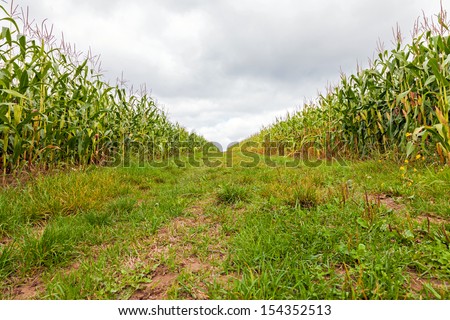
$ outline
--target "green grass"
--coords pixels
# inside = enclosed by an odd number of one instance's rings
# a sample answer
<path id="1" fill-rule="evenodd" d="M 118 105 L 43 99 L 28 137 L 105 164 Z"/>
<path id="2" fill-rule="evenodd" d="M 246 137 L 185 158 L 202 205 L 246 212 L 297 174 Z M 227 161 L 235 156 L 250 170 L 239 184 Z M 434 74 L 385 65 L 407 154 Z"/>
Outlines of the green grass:
<path id="1" fill-rule="evenodd" d="M 243 201 L 247 198 L 247 190 L 243 187 L 234 184 L 230 184 L 226 183 L 228 184 L 221 185 L 217 195 L 218 201 L 219 203 L 230 204 L 234 204 Z"/>
<path id="2" fill-rule="evenodd" d="M 448 192 L 450 185 L 450 168 L 427 165 L 420 161 L 401 164 L 388 161 L 371 160 L 349 163 L 347 167 L 336 164 L 315 167 L 271 168 L 262 165 L 255 167 L 179 168 L 174 165 L 164 168 L 95 168 L 40 177 L 23 184 L 2 189 L 0 196 L 0 297 L 4 299 L 16 298 L 35 299 L 117 299 L 140 298 L 207 299 L 449 299 L 448 288 L 450 284 L 450 214 L 448 202 Z M 275 162 L 281 164 L 285 161 L 278 157 Z"/>

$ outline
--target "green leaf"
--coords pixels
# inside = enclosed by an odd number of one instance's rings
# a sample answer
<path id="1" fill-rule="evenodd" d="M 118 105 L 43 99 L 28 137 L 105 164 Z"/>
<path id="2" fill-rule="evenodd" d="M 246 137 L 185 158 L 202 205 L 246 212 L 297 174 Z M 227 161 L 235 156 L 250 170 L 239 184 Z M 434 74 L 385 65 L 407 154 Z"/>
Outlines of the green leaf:
<path id="1" fill-rule="evenodd" d="M 414 151 L 416 146 L 415 145 L 412 141 L 409 141 L 407 144 L 407 157 L 409 157 Z"/>
<path id="2" fill-rule="evenodd" d="M 398 103 L 411 92 L 411 89 L 408 90 L 402 93 L 398 94 L 396 99 L 397 103 Z"/>
<path id="3" fill-rule="evenodd" d="M 403 235 L 406 239 L 411 240 L 415 239 L 414 238 L 414 234 L 409 230 L 405 230 L 403 233 Z"/>
<path id="4" fill-rule="evenodd" d="M 4 92 L 12 96 L 20 98 L 26 100 L 28 100 L 28 98 L 22 94 L 14 90 L 6 89 L 0 89 L 0 91 Z"/>
<path id="5" fill-rule="evenodd" d="M 429 283 L 424 283 L 423 286 L 427 289 L 438 299 L 442 299 L 441 295 L 437 292 L 436 291 Z"/>
<path id="6" fill-rule="evenodd" d="M 436 81 L 436 77 L 435 75 L 431 75 L 431 77 L 430 75 L 426 81 L 425 80 L 424 86 L 426 87 L 430 85 L 432 83 Z"/>
<path id="7" fill-rule="evenodd" d="M 20 78 L 20 87 L 23 91 L 24 90 L 28 87 L 29 83 L 29 79 L 27 71 L 23 71 Z"/>
<path id="8" fill-rule="evenodd" d="M 361 217 L 360 216 L 357 220 L 357 222 L 362 228 L 367 229 L 369 228 L 369 226 L 368 222 Z"/>
<path id="9" fill-rule="evenodd" d="M 357 251 L 360 256 L 365 254 L 366 252 L 366 246 L 363 244 L 359 244 L 358 247 Z"/>

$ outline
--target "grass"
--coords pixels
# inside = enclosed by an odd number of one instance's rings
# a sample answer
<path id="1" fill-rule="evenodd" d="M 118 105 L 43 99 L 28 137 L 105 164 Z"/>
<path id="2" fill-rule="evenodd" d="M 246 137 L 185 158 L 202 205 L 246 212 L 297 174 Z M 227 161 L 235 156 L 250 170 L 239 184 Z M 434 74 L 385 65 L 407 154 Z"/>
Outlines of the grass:
<path id="1" fill-rule="evenodd" d="M 234 184 L 225 184 L 220 186 L 220 188 L 217 195 L 218 201 L 219 203 L 230 204 L 234 204 L 243 201 L 247 198 L 247 192 L 246 188 L 238 186 Z"/>
<path id="2" fill-rule="evenodd" d="M 351 162 L 346 167 L 336 163 L 316 167 L 272 168 L 262 165 L 255 167 L 179 168 L 173 164 L 165 168 L 140 167 L 118 168 L 95 168 L 73 172 L 62 172 L 46 177 L 40 177 L 23 184 L 4 188 L 0 194 L 0 298 L 51 299 L 125 299 L 134 298 L 203 299 L 447 299 L 450 282 L 450 222 L 448 196 L 450 168 L 434 167 L 419 161 L 400 164 L 384 160 Z M 275 162 L 282 164 L 284 160 L 278 157 Z"/>

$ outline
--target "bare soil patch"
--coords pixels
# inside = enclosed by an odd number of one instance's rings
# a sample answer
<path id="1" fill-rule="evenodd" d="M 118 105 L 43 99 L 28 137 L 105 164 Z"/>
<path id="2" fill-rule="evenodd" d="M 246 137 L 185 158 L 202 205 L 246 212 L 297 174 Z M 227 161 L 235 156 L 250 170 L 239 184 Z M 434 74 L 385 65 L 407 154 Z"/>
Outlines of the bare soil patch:
<path id="1" fill-rule="evenodd" d="M 12 293 L 15 300 L 27 300 L 36 298 L 36 297 L 43 289 L 43 284 L 40 279 L 37 277 L 32 279 L 28 282 L 22 285 L 20 285 L 15 288 L 14 288 Z"/>
<path id="2" fill-rule="evenodd" d="M 192 275 L 191 279 L 194 283 L 191 287 L 189 293 L 183 292 L 179 296 L 185 299 L 208 299 L 207 288 L 204 282 L 211 283 L 219 279 L 224 283 L 228 282 L 218 266 L 224 261 L 226 248 L 224 248 L 223 239 L 219 239 L 220 235 L 220 224 L 205 214 L 205 207 L 211 203 L 208 201 L 202 201 L 186 209 L 185 216 L 175 218 L 166 226 L 162 228 L 151 238 L 146 239 L 143 249 L 144 263 L 151 264 L 160 264 L 151 275 L 151 282 L 142 285 L 129 299 L 170 299 L 169 291 L 177 288 L 180 275 Z M 206 236 L 210 240 L 206 250 L 197 248 Z M 170 257 L 174 260 L 170 268 L 164 261 Z"/>
<path id="3" fill-rule="evenodd" d="M 186 270 L 191 273 L 199 273 L 211 269 L 211 265 L 208 264 L 200 261 L 199 259 L 195 258 L 186 258 L 182 264 L 182 267 Z"/>
<path id="4" fill-rule="evenodd" d="M 137 300 L 159 300 L 167 298 L 167 293 L 168 289 L 172 286 L 177 276 L 177 273 L 170 272 L 166 266 L 159 266 L 155 271 L 152 276 L 152 280 L 150 283 L 146 284 L 140 289 L 136 290 L 130 299 Z"/>
<path id="5" fill-rule="evenodd" d="M 450 220 L 443 217 L 438 216 L 432 213 L 422 213 L 422 214 L 416 217 L 415 219 L 417 222 L 422 223 L 425 221 L 435 224 L 443 224 L 450 223 Z"/>
<path id="6" fill-rule="evenodd" d="M 408 270 L 407 272 L 410 278 L 410 285 L 412 290 L 416 293 L 422 293 L 424 289 L 424 285 L 426 284 L 430 284 L 433 288 L 440 290 L 448 290 L 449 287 L 450 289 L 450 282 L 444 281 L 433 277 L 427 278 L 423 278 L 418 275 L 414 270 Z M 427 298 L 431 298 L 429 297 L 424 297 Z"/>
<path id="7" fill-rule="evenodd" d="M 0 238 L 0 249 L 1 247 L 2 246 L 6 246 L 12 243 L 13 241 L 13 239 L 6 237 L 2 237 L 4 238 Z"/>
<path id="8" fill-rule="evenodd" d="M 396 198 L 392 198 L 392 197 L 386 194 L 380 193 L 382 194 L 376 194 L 368 195 L 368 197 L 369 201 L 374 202 L 378 204 L 384 205 L 387 208 L 397 212 L 402 211 L 406 209 L 406 206 L 398 202 L 398 200 L 402 199 L 400 197 Z"/>

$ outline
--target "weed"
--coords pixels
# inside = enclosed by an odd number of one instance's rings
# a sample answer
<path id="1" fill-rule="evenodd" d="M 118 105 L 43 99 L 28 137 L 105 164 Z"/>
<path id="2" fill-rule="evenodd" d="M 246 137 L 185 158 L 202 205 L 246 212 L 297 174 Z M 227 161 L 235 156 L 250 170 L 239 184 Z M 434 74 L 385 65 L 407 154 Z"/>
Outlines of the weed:
<path id="1" fill-rule="evenodd" d="M 294 186 L 290 187 L 286 191 L 286 204 L 294 208 L 299 208 L 310 209 L 316 207 L 322 201 L 320 191 L 314 183 L 314 179 L 307 178 L 300 182 L 295 183 Z"/>
<path id="2" fill-rule="evenodd" d="M 221 185 L 217 193 L 217 198 L 219 203 L 230 204 L 235 204 L 239 202 L 244 201 L 249 198 L 248 197 L 248 192 L 246 188 L 229 183 Z"/>

